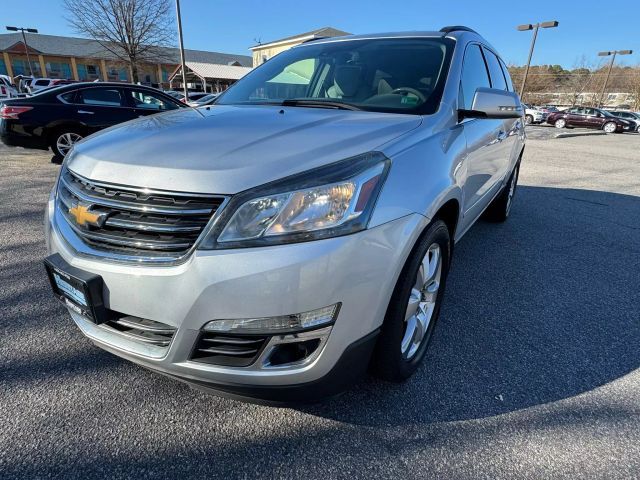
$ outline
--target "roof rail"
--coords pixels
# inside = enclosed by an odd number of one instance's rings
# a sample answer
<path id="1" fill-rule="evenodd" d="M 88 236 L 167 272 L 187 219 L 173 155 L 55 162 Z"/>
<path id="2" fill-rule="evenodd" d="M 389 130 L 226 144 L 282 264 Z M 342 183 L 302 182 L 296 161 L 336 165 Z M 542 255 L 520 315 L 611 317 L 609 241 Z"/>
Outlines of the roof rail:
<path id="1" fill-rule="evenodd" d="M 476 31 L 466 26 L 455 25 L 453 26 L 446 26 L 440 29 L 439 32 L 447 34 L 456 31 L 464 31 L 468 32 L 477 33 Z"/>

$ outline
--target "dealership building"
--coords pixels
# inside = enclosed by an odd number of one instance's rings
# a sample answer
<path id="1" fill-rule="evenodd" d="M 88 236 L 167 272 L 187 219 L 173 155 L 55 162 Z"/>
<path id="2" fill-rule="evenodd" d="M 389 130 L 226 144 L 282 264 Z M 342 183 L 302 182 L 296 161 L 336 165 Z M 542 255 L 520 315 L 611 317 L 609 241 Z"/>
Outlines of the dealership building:
<path id="1" fill-rule="evenodd" d="M 259 44 L 251 47 L 253 64 L 254 68 L 258 66 L 274 56 L 288 49 L 305 42 L 321 38 L 342 36 L 346 35 L 350 35 L 350 33 L 331 27 L 325 27 L 292 36 Z"/>
<path id="2" fill-rule="evenodd" d="M 128 64 L 120 60 L 96 41 L 87 39 L 26 33 L 28 52 L 23 41 L 21 33 L 0 34 L 0 73 L 14 77 L 21 75 L 30 75 L 32 70 L 34 76 L 85 81 L 117 81 L 128 82 L 132 81 L 132 75 Z M 193 76 L 194 85 L 187 80 L 191 88 L 219 91 L 225 88 L 248 72 L 252 66 L 252 56 L 205 51 L 185 50 L 185 59 L 188 67 L 193 65 L 194 71 L 206 73 L 206 78 L 201 75 Z M 175 74 L 179 71 L 180 57 L 178 48 L 157 47 L 154 51 L 154 60 L 138 64 L 138 76 L 140 82 L 169 89 L 171 78 L 174 88 L 181 85 Z"/>

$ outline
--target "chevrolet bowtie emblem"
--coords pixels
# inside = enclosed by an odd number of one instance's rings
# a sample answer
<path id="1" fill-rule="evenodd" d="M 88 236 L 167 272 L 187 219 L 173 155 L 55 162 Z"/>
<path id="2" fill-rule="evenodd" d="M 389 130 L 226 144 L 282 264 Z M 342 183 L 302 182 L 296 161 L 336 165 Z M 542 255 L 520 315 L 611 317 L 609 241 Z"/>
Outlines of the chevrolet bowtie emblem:
<path id="1" fill-rule="evenodd" d="M 84 205 L 78 203 L 69 208 L 69 213 L 74 219 L 77 225 L 84 227 L 89 226 L 101 227 L 106 220 L 108 213 L 96 211 L 94 212 L 90 211 L 91 206 Z"/>

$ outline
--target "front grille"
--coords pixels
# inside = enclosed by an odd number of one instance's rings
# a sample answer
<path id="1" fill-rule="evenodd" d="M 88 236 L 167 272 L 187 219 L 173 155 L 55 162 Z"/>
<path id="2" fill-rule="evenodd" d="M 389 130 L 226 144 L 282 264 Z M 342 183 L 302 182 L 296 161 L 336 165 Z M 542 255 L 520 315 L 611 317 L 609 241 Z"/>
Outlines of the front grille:
<path id="1" fill-rule="evenodd" d="M 250 365 L 254 362 L 266 344 L 269 337 L 263 336 L 249 335 L 222 334 L 202 331 L 200 335 L 191 356 L 191 360 L 217 365 L 243 367 Z"/>
<path id="2" fill-rule="evenodd" d="M 201 234 L 204 228 L 225 200 L 224 196 L 149 190 L 94 182 L 79 176 L 66 169 L 61 174 L 58 190 L 58 208 L 74 231 L 85 243 L 98 250 L 121 252 L 130 255 L 149 257 L 180 257 L 189 251 Z M 83 224 L 69 211 L 80 206 L 87 209 L 90 214 L 99 214 L 100 220 Z"/>
<path id="3" fill-rule="evenodd" d="M 176 328 L 162 323 L 146 319 L 130 316 L 120 318 L 103 323 L 102 325 L 117 331 L 127 338 L 135 341 L 160 347 L 168 347 L 175 333 Z"/>

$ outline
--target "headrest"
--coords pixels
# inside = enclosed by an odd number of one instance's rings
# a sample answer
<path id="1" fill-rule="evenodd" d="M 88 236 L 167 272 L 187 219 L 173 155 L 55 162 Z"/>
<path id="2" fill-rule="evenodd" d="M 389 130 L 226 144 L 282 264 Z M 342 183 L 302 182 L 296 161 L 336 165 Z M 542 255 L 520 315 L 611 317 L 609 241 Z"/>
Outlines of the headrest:
<path id="1" fill-rule="evenodd" d="M 342 96 L 346 97 L 350 97 L 354 96 L 360 87 L 362 68 L 356 65 L 344 65 L 336 67 L 335 73 L 334 82 L 340 91 Z"/>

